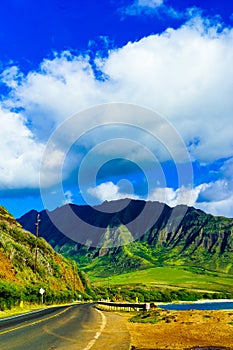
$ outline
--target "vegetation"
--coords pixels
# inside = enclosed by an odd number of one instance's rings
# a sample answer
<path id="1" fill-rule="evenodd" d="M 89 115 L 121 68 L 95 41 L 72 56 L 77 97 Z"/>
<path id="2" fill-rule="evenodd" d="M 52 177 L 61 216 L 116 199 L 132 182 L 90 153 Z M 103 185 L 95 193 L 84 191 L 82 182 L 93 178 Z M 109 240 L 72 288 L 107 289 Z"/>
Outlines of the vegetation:
<path id="1" fill-rule="evenodd" d="M 162 288 L 166 287 L 191 289 L 194 290 L 218 292 L 226 292 L 233 293 L 233 276 L 228 274 L 214 272 L 194 267 L 186 267 L 176 266 L 170 267 L 166 266 L 164 267 L 155 267 L 112 276 L 103 278 L 93 277 L 90 280 L 96 285 L 109 286 L 116 285 L 120 287 L 124 285 L 133 286 L 158 287 Z"/>
<path id="2" fill-rule="evenodd" d="M 140 286 L 130 286 L 126 285 L 121 287 L 117 286 L 106 287 L 100 286 L 93 288 L 97 299 L 107 300 L 114 301 L 141 302 L 149 302 L 154 303 L 163 302 L 186 301 L 196 301 L 202 299 L 226 299 L 233 298 L 233 293 L 226 292 L 216 293 L 204 292 L 182 289 L 159 288 Z"/>
<path id="3" fill-rule="evenodd" d="M 41 235 L 60 253 L 75 260 L 83 270 L 91 276 L 102 278 L 134 271 L 148 269 L 152 267 L 183 266 L 190 268 L 197 267 L 200 273 L 202 268 L 219 273 L 233 275 L 233 219 L 221 217 L 215 217 L 200 210 L 183 206 L 178 206 L 172 209 L 167 206 L 157 202 L 148 202 L 145 208 L 145 202 L 132 200 L 124 206 L 124 200 L 105 202 L 99 208 L 95 207 L 70 205 L 73 212 L 84 221 L 89 223 L 93 229 L 90 235 L 90 243 L 95 237 L 95 247 L 87 246 L 73 241 L 61 233 L 53 224 L 44 210 L 41 214 L 44 220 L 41 229 Z M 32 230 L 37 213 L 36 211 L 31 211 L 18 220 L 27 229 Z M 70 217 L 67 205 L 56 210 L 51 214 L 55 217 Z M 75 227 L 74 238 L 79 227 Z M 66 225 L 70 223 L 69 218 Z M 143 211 L 143 215 L 138 215 Z M 156 213 L 160 213 L 159 218 Z"/>
<path id="4" fill-rule="evenodd" d="M 51 243 L 55 250 L 67 257 L 73 258 L 88 276 L 97 288 L 105 287 L 103 293 L 97 290 L 92 296 L 94 298 L 100 295 L 107 298 L 118 298 L 118 294 L 112 295 L 107 289 L 122 288 L 126 284 L 128 289 L 135 288 L 169 288 L 177 290 L 181 288 L 188 290 L 217 293 L 232 294 L 233 290 L 233 219 L 221 217 L 215 217 L 200 210 L 183 206 L 178 206 L 172 209 L 167 206 L 157 202 L 148 202 L 146 206 L 144 201 L 121 201 L 104 202 L 100 208 L 95 207 L 70 205 L 59 208 L 52 212 L 53 217 L 66 217 L 70 225 L 69 215 L 70 209 L 85 222 L 89 223 L 92 228 L 90 240 L 85 236 L 86 241 L 94 243 L 95 247 L 75 242 L 65 236 L 55 227 L 45 211 L 41 212 L 41 233 L 46 240 Z M 18 220 L 27 229 L 35 228 L 37 211 L 31 211 Z M 72 238 L 80 229 L 75 226 Z M 72 225 L 68 226 L 72 231 Z M 124 297 L 130 298 L 129 294 Z M 154 223 L 152 217 L 156 218 Z M 138 215 L 143 211 L 143 215 Z"/>
<path id="5" fill-rule="evenodd" d="M 157 323 L 161 321 L 171 322 L 169 316 L 165 315 L 165 317 L 162 313 L 161 310 L 149 310 L 151 311 L 146 311 L 138 312 L 137 314 L 130 318 L 130 321 L 134 323 Z"/>
<path id="6" fill-rule="evenodd" d="M 74 298 L 78 300 L 79 291 L 72 291 L 68 289 L 66 290 L 54 290 L 50 285 L 46 283 L 35 285 L 23 285 L 15 283 L 9 282 L 0 282 L 0 312 L 6 309 L 10 309 L 15 306 L 19 306 L 23 302 L 35 304 L 41 304 L 41 295 L 39 292 L 39 287 L 44 287 L 45 292 L 43 298 L 44 303 L 49 304 L 58 303 L 71 302 Z"/>
<path id="7" fill-rule="evenodd" d="M 46 291 L 43 296 L 44 300 L 47 304 L 65 302 L 77 299 L 80 294 L 85 298 L 91 297 L 87 294 L 89 286 L 84 274 L 80 271 L 75 262 L 65 258 L 55 252 L 52 248 L 43 238 L 39 238 L 36 246 L 36 237 L 32 234 L 22 229 L 21 227 L 5 208 L 0 207 L 0 310 L 18 305 L 23 301 L 33 303 L 41 303 L 40 287 Z"/>

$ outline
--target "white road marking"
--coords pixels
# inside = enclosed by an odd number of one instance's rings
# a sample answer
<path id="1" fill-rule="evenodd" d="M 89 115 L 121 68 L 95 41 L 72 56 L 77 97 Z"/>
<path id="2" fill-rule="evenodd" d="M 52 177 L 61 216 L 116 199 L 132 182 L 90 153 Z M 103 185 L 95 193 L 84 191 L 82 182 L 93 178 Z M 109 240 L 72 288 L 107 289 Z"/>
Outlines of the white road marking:
<path id="1" fill-rule="evenodd" d="M 90 350 L 93 346 L 98 338 L 99 338 L 105 327 L 107 322 L 106 320 L 106 316 L 100 311 L 101 310 L 95 309 L 101 316 L 102 317 L 102 321 L 101 326 L 99 331 L 97 332 L 96 333 L 94 337 L 83 350 Z"/>
<path id="2" fill-rule="evenodd" d="M 2 322 L 13 319 L 20 317 L 21 317 L 29 315 L 36 313 L 38 313 L 44 310 L 46 310 L 49 308 L 42 308 L 44 309 L 40 309 L 30 312 L 23 313 L 18 315 L 14 315 L 9 317 L 5 317 L 0 319 L 0 322 Z"/>

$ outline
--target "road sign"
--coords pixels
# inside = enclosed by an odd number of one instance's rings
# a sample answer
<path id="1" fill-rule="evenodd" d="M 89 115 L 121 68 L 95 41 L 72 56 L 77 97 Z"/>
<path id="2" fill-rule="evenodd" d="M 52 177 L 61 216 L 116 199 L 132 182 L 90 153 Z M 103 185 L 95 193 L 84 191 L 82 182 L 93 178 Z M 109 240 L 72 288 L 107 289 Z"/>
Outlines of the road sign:
<path id="1" fill-rule="evenodd" d="M 42 305 L 44 301 L 43 299 L 43 295 L 45 291 L 43 288 L 40 288 L 39 292 L 41 295 L 41 301 Z"/>

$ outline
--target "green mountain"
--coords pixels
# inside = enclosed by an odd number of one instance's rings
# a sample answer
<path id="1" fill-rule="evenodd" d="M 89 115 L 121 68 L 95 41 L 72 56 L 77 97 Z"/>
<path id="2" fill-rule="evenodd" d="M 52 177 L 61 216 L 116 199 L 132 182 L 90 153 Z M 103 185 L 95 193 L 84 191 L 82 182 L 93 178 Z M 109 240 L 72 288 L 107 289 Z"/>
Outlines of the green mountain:
<path id="1" fill-rule="evenodd" d="M 66 301 L 70 301 L 74 298 L 78 298 L 79 294 L 86 295 L 86 283 L 84 275 L 78 268 L 76 263 L 66 258 L 54 251 L 52 247 L 41 237 L 39 237 L 36 245 L 36 237 L 29 232 L 24 230 L 21 226 L 5 208 L 0 207 L 0 310 L 17 304 L 22 300 L 32 302 L 40 302 L 41 296 L 39 292 L 40 288 L 44 289 L 44 300 L 48 303 Z"/>
<path id="2" fill-rule="evenodd" d="M 145 269 L 158 266 L 191 266 L 229 274 L 233 274 L 233 219 L 221 217 L 216 217 L 194 208 L 181 205 L 173 208 L 158 202 L 149 202 L 125 199 L 111 202 L 105 202 L 101 205 L 96 207 L 84 206 L 79 206 L 72 204 L 58 208 L 51 212 L 45 211 L 41 212 L 40 234 L 60 253 L 75 260 L 87 272 L 92 276 L 105 277 L 115 274 L 119 274 L 140 269 Z M 33 232 L 38 212 L 33 210 L 20 218 L 18 221 L 24 228 Z"/>

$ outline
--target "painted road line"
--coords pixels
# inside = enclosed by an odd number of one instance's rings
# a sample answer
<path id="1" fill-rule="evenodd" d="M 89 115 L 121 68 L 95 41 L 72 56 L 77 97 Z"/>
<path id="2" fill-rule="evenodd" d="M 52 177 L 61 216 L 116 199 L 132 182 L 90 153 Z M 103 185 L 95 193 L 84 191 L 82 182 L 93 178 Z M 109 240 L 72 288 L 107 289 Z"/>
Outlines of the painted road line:
<path id="1" fill-rule="evenodd" d="M 94 337 L 83 350 L 90 350 L 98 339 L 103 331 L 105 327 L 107 322 L 106 317 L 100 310 L 96 309 L 95 310 L 101 315 L 102 319 L 101 326 L 99 331 L 97 332 L 96 333 Z"/>
<path id="2" fill-rule="evenodd" d="M 3 331 L 0 332 L 0 336 L 1 335 L 11 332 L 21 329 L 38 324 L 51 319 L 59 316 L 64 313 L 68 311 L 72 306 L 68 307 L 67 309 L 63 310 L 56 314 L 42 319 L 37 321 L 32 322 L 27 324 L 22 325 L 17 327 L 11 328 L 7 330 Z"/>

